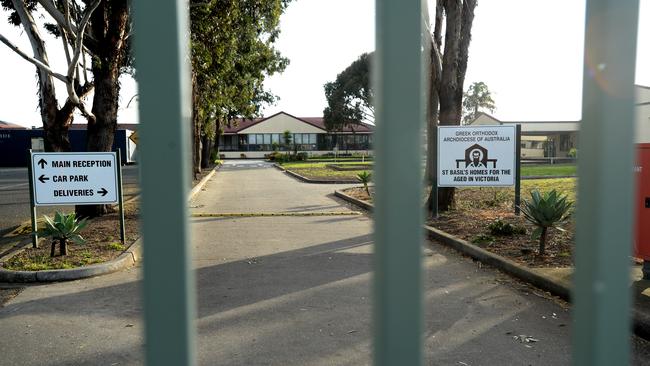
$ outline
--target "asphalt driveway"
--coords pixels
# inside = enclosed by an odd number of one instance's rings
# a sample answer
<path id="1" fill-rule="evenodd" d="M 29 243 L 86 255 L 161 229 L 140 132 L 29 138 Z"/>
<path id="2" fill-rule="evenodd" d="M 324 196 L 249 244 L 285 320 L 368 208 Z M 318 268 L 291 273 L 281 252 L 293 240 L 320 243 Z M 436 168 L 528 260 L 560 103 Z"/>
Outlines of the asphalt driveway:
<path id="1" fill-rule="evenodd" d="M 301 183 L 263 162 L 228 162 L 190 204 L 193 213 L 246 213 L 246 217 L 220 216 L 191 218 L 193 261 L 196 271 L 198 299 L 197 337 L 199 362 L 203 365 L 364 365 L 371 364 L 371 339 L 372 221 L 370 217 L 350 213 L 356 209 L 332 198 L 333 186 Z M 570 313 L 566 305 L 508 277 L 434 244 L 423 251 L 424 279 L 426 365 L 568 365 L 570 361 Z M 0 365 L 138 365 L 143 363 L 143 333 L 139 267 L 125 271 L 87 280 L 28 287 L 0 309 Z M 650 364 L 646 342 L 634 338 L 634 365 Z M 294 213 L 281 217 L 258 217 L 255 213 Z M 528 336 L 537 342 L 522 342 Z"/>

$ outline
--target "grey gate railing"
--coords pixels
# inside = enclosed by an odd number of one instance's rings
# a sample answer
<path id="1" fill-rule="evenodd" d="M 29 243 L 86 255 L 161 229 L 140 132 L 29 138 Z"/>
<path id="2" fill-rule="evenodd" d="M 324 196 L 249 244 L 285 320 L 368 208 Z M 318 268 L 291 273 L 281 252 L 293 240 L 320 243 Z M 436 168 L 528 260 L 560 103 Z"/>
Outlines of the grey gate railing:
<path id="1" fill-rule="evenodd" d="M 583 121 L 581 125 L 577 227 L 573 347 L 574 365 L 620 365 L 629 363 L 630 319 L 629 260 L 632 237 L 632 211 L 634 147 L 633 142 L 633 96 L 638 0 L 587 0 L 583 105 Z M 176 1 L 134 1 L 136 65 L 140 91 L 142 216 L 144 247 L 144 286 L 146 362 L 150 365 L 195 365 L 194 325 L 196 296 L 190 260 L 188 219 L 186 199 L 189 185 L 189 151 L 190 99 L 187 2 Z M 377 60 L 375 75 L 377 100 L 375 245 L 374 358 L 376 365 L 422 365 L 421 204 L 420 142 L 424 117 L 423 66 L 420 19 L 422 8 L 421 1 L 377 0 Z"/>

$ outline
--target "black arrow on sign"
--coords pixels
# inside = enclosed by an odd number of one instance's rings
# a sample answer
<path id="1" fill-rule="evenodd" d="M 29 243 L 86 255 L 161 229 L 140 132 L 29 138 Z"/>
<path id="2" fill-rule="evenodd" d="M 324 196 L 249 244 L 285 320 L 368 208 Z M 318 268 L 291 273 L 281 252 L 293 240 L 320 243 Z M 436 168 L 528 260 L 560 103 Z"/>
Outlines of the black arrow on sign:
<path id="1" fill-rule="evenodd" d="M 41 166 L 41 169 L 44 169 L 45 165 L 47 165 L 47 163 L 44 159 L 40 159 L 38 163 L 37 164 Z"/>
<path id="2" fill-rule="evenodd" d="M 41 175 L 38 179 L 41 183 L 45 183 L 46 181 L 50 179 L 51 178 L 48 178 L 43 175 Z"/>
<path id="3" fill-rule="evenodd" d="M 101 188 L 98 192 L 99 193 L 103 196 L 105 196 L 108 192 L 105 188 Z"/>

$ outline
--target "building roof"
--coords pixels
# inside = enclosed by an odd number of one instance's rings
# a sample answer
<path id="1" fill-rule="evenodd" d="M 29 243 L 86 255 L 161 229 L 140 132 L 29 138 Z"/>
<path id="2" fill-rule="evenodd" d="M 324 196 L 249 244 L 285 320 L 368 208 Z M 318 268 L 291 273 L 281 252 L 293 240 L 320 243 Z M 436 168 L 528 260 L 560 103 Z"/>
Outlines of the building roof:
<path id="1" fill-rule="evenodd" d="M 26 129 L 25 127 L 15 124 L 7 122 L 1 121 L 0 122 L 0 129 Z"/>
<path id="2" fill-rule="evenodd" d="M 537 134 L 537 135 L 550 133 L 565 132 L 571 132 L 578 131 L 580 121 L 502 121 L 484 112 L 479 112 L 476 117 L 468 125 L 476 125 L 485 124 L 486 121 L 493 122 L 500 125 L 504 125 L 521 124 L 522 134 Z"/>
<path id="3" fill-rule="evenodd" d="M 137 131 L 138 129 L 139 124 L 137 123 L 118 123 L 117 129 L 120 130 L 124 129 L 133 131 Z M 74 123 L 70 125 L 70 129 L 79 130 L 83 130 L 87 129 L 87 124 L 83 123 L 77 124 L 75 124 Z"/>
<path id="4" fill-rule="evenodd" d="M 268 117 L 248 119 L 236 119 L 231 122 L 231 125 L 226 127 L 223 132 L 225 134 L 232 134 L 243 133 L 245 129 L 263 122 L 281 114 L 284 114 L 297 120 L 323 130 L 323 132 L 327 132 L 323 118 L 324 117 L 297 117 L 285 112 L 279 112 Z M 353 127 L 348 126 L 339 132 L 356 133 L 372 133 L 374 126 L 364 123 L 362 123 Z"/>

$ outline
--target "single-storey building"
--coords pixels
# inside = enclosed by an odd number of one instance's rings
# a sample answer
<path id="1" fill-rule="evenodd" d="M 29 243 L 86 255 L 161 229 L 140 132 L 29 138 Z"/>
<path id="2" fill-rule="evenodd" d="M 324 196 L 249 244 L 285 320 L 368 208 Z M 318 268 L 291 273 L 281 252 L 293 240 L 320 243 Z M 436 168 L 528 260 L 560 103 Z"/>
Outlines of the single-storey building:
<path id="1" fill-rule="evenodd" d="M 479 112 L 478 116 L 468 124 L 473 126 L 484 125 L 503 125 L 520 124 L 522 131 L 521 149 L 523 158 L 563 157 L 567 157 L 572 149 L 578 147 L 577 142 L 580 121 L 502 121 L 484 112 Z M 650 87 L 646 86 L 636 85 L 635 91 L 636 107 L 636 142 L 650 142 Z"/>
<path id="2" fill-rule="evenodd" d="M 249 119 L 239 119 L 235 120 L 223 130 L 218 143 L 220 154 L 225 158 L 261 158 L 275 150 L 285 150 L 284 133 L 288 130 L 292 135 L 292 150 L 295 143 L 297 151 L 306 152 L 310 155 L 320 155 L 331 153 L 336 150 L 340 153 L 354 153 L 371 154 L 373 126 L 363 123 L 352 126 L 348 126 L 340 131 L 327 131 L 322 117 L 296 117 L 285 112 L 280 112 L 269 117 Z"/>
<path id="3" fill-rule="evenodd" d="M 44 151 L 44 130 L 40 128 L 27 129 L 19 125 L 17 128 L 6 128 L 0 129 L 0 167 L 23 167 L 27 165 L 28 161 L 28 152 L 30 149 L 35 152 Z M 120 124 L 116 131 L 112 151 L 121 150 L 122 164 L 134 163 L 136 160 L 136 142 L 129 138 L 134 134 L 132 130 L 126 129 Z M 72 152 L 86 152 L 86 124 L 73 124 L 69 131 L 69 136 Z"/>

